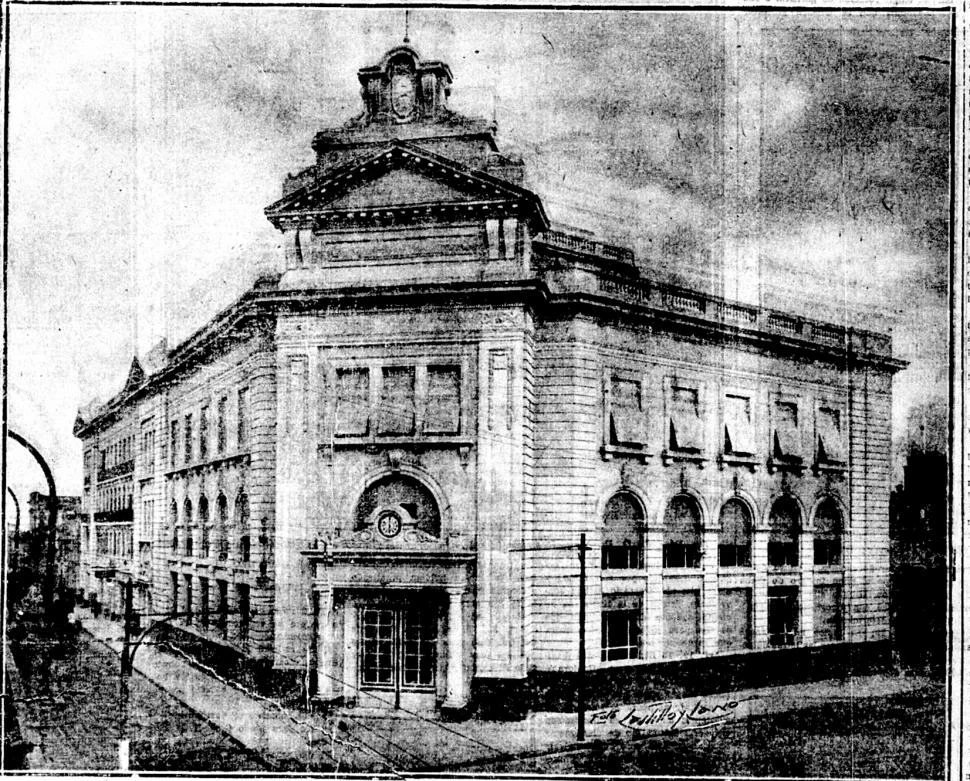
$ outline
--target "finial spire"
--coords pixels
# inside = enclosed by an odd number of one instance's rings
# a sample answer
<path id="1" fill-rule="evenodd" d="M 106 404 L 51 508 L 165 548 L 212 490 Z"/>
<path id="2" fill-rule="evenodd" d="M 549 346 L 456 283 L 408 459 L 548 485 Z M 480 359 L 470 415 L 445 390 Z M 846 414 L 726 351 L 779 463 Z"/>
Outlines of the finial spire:
<path id="1" fill-rule="evenodd" d="M 405 9 L 405 32 L 403 42 L 406 44 L 410 42 L 409 35 L 409 9 Z"/>

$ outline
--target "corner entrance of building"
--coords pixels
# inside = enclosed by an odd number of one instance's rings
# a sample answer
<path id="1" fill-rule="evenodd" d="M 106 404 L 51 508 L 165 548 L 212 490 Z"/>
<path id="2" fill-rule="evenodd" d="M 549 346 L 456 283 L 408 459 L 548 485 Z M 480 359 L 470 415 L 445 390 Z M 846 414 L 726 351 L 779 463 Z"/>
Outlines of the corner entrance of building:
<path id="1" fill-rule="evenodd" d="M 438 630 L 437 610 L 430 606 L 366 606 L 359 608 L 360 641 L 359 668 L 360 687 L 365 690 L 382 691 L 392 695 L 395 707 L 433 707 L 436 685 Z"/>

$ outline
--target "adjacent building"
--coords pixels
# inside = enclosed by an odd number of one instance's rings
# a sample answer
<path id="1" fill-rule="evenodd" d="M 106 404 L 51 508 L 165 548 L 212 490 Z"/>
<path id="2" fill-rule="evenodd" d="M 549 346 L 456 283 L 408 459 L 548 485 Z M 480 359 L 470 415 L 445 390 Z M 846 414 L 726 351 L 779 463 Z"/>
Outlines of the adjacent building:
<path id="1" fill-rule="evenodd" d="M 723 659 L 754 669 L 793 649 L 829 648 L 834 655 L 881 647 L 888 638 L 890 407 L 893 374 L 901 367 L 885 334 L 729 301 L 654 281 L 649 264 L 622 247 L 552 228 L 539 196 L 523 187 L 523 163 L 499 151 L 493 125 L 449 110 L 450 68 L 401 45 L 359 73 L 365 110 L 358 118 L 314 137 L 315 163 L 284 182 L 282 198 L 265 210 L 286 246 L 277 269 L 146 372 L 136 358 L 123 391 L 78 419 L 75 431 L 84 443 L 87 535 L 81 556 L 86 589 L 117 611 L 124 581 L 136 583 L 136 605 L 232 653 L 303 680 L 321 700 L 461 712 L 497 697 L 527 707 L 571 707 L 555 698 L 572 686 L 579 660 L 580 538 L 585 533 L 585 656 L 599 696 L 621 700 L 672 662 L 698 672 Z"/>

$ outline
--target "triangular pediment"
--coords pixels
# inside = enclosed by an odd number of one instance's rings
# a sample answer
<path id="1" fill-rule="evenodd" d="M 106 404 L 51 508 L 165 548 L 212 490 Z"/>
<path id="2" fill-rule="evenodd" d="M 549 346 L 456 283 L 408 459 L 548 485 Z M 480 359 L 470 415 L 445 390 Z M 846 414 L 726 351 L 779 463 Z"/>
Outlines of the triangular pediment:
<path id="1" fill-rule="evenodd" d="M 396 142 L 372 156 L 332 172 L 289 194 L 266 209 L 267 217 L 279 227 L 283 222 L 310 215 L 332 212 L 349 212 L 467 204 L 528 203 L 541 220 L 546 221 L 538 197 L 521 187 L 433 154 L 404 142 Z"/>
<path id="2" fill-rule="evenodd" d="M 126 381 L 122 392 L 126 393 L 142 384 L 145 378 L 145 373 L 136 355 L 132 361 Z"/>

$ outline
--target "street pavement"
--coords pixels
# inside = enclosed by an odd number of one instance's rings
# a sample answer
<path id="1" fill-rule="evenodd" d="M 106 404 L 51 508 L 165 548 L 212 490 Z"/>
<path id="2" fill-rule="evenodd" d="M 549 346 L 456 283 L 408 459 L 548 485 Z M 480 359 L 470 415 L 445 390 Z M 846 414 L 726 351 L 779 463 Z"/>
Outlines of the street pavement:
<path id="1" fill-rule="evenodd" d="M 119 658 L 109 648 L 83 631 L 74 641 L 55 643 L 33 634 L 11 640 L 12 660 L 8 657 L 8 678 L 12 686 L 22 734 L 35 746 L 29 757 L 29 770 L 110 770 L 118 768 L 118 741 L 122 717 L 119 694 Z M 267 764 L 233 737 L 137 671 L 130 680 L 127 719 L 131 742 L 130 768 L 145 770 L 267 770 Z"/>
<path id="2" fill-rule="evenodd" d="M 185 657 L 151 646 L 140 647 L 133 667 L 261 758 L 273 769 L 291 771 L 370 771 L 397 772 L 473 766 L 515 756 L 533 756 L 576 748 L 576 715 L 567 713 L 534 713 L 523 721 L 488 721 L 477 719 L 456 723 L 444 722 L 430 714 L 417 717 L 407 713 L 362 708 L 325 713 L 310 713 L 307 709 L 288 707 L 204 671 Z M 886 696 L 919 689 L 928 683 L 923 678 L 876 675 L 854 677 L 851 681 L 833 680 L 731 693 L 732 699 L 751 701 L 745 713 L 749 715 L 785 712 L 851 698 Z M 116 622 L 85 615 L 84 629 L 120 653 L 120 628 Z M 612 737 L 601 733 L 595 737 Z"/>

